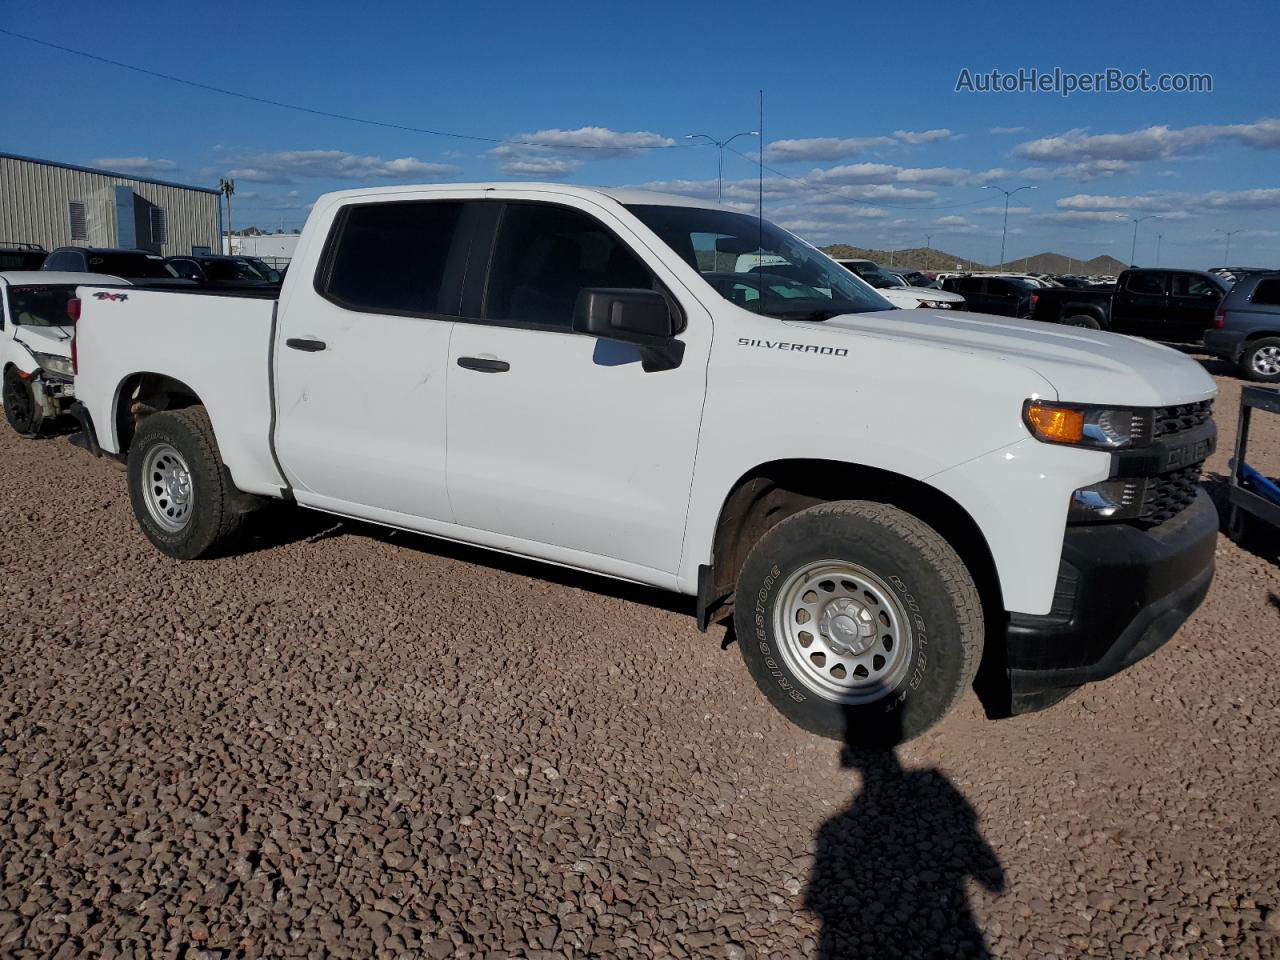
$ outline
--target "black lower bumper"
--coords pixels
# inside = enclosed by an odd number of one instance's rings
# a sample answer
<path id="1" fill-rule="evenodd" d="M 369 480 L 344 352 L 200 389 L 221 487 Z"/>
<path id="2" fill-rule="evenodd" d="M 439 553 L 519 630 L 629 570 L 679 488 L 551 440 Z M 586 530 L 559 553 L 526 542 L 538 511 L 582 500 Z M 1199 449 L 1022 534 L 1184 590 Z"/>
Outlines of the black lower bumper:
<path id="1" fill-rule="evenodd" d="M 1207 493 L 1201 490 L 1192 505 L 1168 522 L 1146 530 L 1127 524 L 1078 525 L 1068 529 L 1051 613 L 1040 616 L 1011 613 L 1007 631 L 1006 662 L 1010 713 L 1024 713 L 1050 705 L 1085 683 L 1106 678 L 1148 656 L 1169 640 L 1204 599 L 1213 577 L 1218 515 Z"/>
<path id="2" fill-rule="evenodd" d="M 1206 352 L 1232 362 L 1238 362 L 1242 354 L 1246 338 L 1245 331 L 1222 329 L 1211 329 L 1204 331 L 1203 342 Z"/>

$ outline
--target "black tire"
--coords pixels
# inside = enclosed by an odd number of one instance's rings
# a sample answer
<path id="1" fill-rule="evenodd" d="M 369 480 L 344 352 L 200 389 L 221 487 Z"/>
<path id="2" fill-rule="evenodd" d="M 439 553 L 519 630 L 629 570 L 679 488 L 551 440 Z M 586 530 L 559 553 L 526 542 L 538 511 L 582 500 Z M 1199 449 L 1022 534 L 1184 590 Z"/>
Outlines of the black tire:
<path id="1" fill-rule="evenodd" d="M 43 434 L 45 418 L 38 412 L 29 382 L 21 377 L 16 367 L 10 367 L 5 370 L 3 381 L 3 401 L 7 422 L 22 437 L 33 438 Z"/>
<path id="2" fill-rule="evenodd" d="M 212 427 L 204 407 L 195 406 L 180 410 L 154 414 L 141 420 L 128 453 L 128 487 L 134 514 L 144 534 L 163 553 L 174 558 L 188 560 L 217 555 L 234 539 L 242 524 L 244 514 L 233 507 L 236 494 L 222 465 Z M 163 451 L 166 447 L 177 451 L 187 468 L 189 491 L 184 522 L 180 529 L 168 529 L 156 520 L 149 505 L 146 485 L 159 483 L 158 475 L 143 477 L 150 453 Z"/>
<path id="3" fill-rule="evenodd" d="M 1101 323 L 1093 316 L 1080 314 L 1067 317 L 1062 322 L 1064 325 L 1096 330 L 1101 330 Z"/>
<path id="4" fill-rule="evenodd" d="M 981 657 L 984 627 L 981 601 L 973 578 L 953 548 L 930 526 L 896 507 L 862 501 L 838 501 L 810 507 L 776 524 L 756 544 L 747 557 L 737 585 L 734 615 L 738 644 L 750 674 L 765 695 L 788 719 L 810 732 L 855 746 L 885 748 L 918 736 L 941 719 L 972 683 Z M 866 608 L 875 611 L 874 594 L 835 576 L 833 599 L 822 605 L 826 633 L 810 634 L 812 646 L 802 648 L 802 640 L 779 636 L 780 608 L 808 576 L 822 576 L 822 561 L 850 562 L 878 579 L 885 612 L 897 611 L 905 628 L 896 642 L 898 662 L 891 650 L 883 650 L 900 674 L 886 673 L 875 691 L 862 691 L 863 702 L 843 702 L 816 689 L 812 675 L 806 679 L 796 658 L 831 655 L 816 651 L 836 629 L 829 617 L 841 589 L 868 598 Z M 800 593 L 798 602 L 824 603 L 812 589 Z M 880 612 L 872 622 L 871 633 L 891 629 L 875 626 L 886 615 Z M 837 654 L 826 677 L 837 676 Z"/>
<path id="5" fill-rule="evenodd" d="M 1280 363 L 1263 364 L 1263 358 L 1269 356 L 1274 359 L 1280 350 L 1280 337 L 1266 337 L 1247 342 L 1240 361 L 1240 368 L 1244 378 L 1263 383 L 1280 383 Z M 1269 373 L 1258 368 L 1264 366 L 1275 366 L 1275 371 Z"/>

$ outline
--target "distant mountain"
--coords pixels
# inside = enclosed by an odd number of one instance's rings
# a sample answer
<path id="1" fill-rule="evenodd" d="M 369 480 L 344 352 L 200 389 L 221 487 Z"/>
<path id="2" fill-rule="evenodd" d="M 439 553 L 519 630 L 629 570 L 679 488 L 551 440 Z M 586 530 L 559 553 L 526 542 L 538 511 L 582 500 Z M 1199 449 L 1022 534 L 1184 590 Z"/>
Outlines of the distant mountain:
<path id="1" fill-rule="evenodd" d="M 1002 271 L 1059 274 L 1114 275 L 1127 268 L 1126 264 L 1110 256 L 1101 256 L 1085 261 L 1050 252 L 1009 261 L 1001 265 L 987 265 L 932 248 L 918 248 L 889 251 L 855 247 L 847 244 L 834 244 L 820 249 L 832 257 L 868 259 L 884 266 L 907 269 L 934 271 Z"/>

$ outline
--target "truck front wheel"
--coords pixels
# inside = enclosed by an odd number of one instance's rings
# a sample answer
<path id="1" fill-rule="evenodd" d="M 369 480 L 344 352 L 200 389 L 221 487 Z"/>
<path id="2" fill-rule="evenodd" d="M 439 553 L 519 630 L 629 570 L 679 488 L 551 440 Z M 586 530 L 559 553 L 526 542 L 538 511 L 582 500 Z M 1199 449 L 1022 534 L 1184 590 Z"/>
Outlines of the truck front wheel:
<path id="1" fill-rule="evenodd" d="M 6 417 L 11 427 L 21 436 L 30 438 L 39 436 L 43 430 L 44 419 L 36 404 L 29 381 L 23 379 L 15 367 L 10 367 L 4 373 L 2 394 Z"/>
<path id="2" fill-rule="evenodd" d="M 223 469 L 211 424 L 204 407 L 196 406 L 176 411 L 153 414 L 140 422 L 128 454 L 128 486 L 134 514 L 145 535 L 163 554 L 180 559 L 195 559 L 212 555 L 232 539 L 240 527 L 243 514 L 233 508 L 234 491 Z"/>
<path id="3" fill-rule="evenodd" d="M 735 626 L 740 650 L 753 679 L 774 706 L 805 730 L 857 746 L 888 747 L 917 736 L 941 719 L 972 683 L 981 654 L 984 627 L 981 603 L 973 578 L 953 548 L 930 526 L 896 507 L 863 501 L 838 501 L 810 507 L 778 523 L 763 536 L 748 555 L 738 582 L 735 603 Z"/>
<path id="4" fill-rule="evenodd" d="M 1101 329 L 1101 324 L 1095 317 L 1084 314 L 1079 314 L 1068 317 L 1062 321 L 1064 325 L 1096 330 Z"/>

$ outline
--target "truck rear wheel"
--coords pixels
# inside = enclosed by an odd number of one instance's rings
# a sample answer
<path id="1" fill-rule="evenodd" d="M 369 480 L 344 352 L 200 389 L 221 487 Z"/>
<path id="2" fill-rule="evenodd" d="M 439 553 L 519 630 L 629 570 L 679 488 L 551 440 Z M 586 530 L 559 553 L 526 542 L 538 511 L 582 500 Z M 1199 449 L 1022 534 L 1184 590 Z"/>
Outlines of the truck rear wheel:
<path id="1" fill-rule="evenodd" d="M 813 733 L 859 746 L 887 747 L 918 736 L 942 718 L 973 681 L 981 654 L 984 627 L 981 603 L 973 579 L 954 549 L 930 526 L 896 507 L 864 501 L 838 501 L 811 507 L 776 524 L 759 541 L 747 557 L 737 585 L 735 623 L 740 650 L 753 679 L 773 705 L 796 724 Z"/>
<path id="2" fill-rule="evenodd" d="M 1268 337 L 1246 343 L 1240 362 L 1241 370 L 1246 377 L 1256 382 L 1271 383 L 1280 382 L 1280 338 Z"/>
<path id="3" fill-rule="evenodd" d="M 238 531 L 244 514 L 233 508 L 233 489 L 223 468 L 210 421 L 204 407 L 196 406 L 176 411 L 153 414 L 140 422 L 128 454 L 128 486 L 134 514 L 145 535 L 163 554 L 180 559 L 197 559 L 215 554 L 231 540 Z"/>
<path id="4" fill-rule="evenodd" d="M 1063 324 L 1065 325 L 1097 330 L 1101 329 L 1101 324 L 1094 316 L 1080 314 L 1071 316 L 1063 320 Z"/>
<path id="5" fill-rule="evenodd" d="M 37 407 L 29 382 L 23 379 L 15 367 L 10 367 L 4 372 L 2 397 L 7 421 L 16 433 L 24 437 L 36 437 L 41 434 L 44 423 L 44 418 Z"/>

